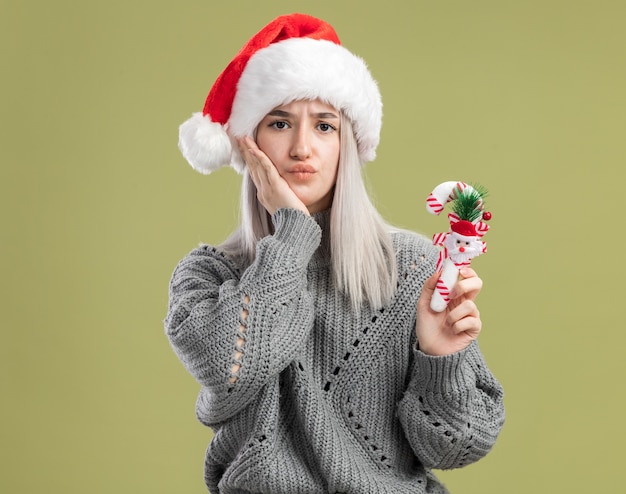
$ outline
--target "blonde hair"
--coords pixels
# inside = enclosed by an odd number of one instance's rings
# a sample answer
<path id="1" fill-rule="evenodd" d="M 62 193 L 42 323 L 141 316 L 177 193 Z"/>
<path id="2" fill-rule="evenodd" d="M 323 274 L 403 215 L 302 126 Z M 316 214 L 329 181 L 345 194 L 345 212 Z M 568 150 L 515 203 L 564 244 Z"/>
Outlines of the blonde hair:
<path id="1" fill-rule="evenodd" d="M 366 189 L 361 172 L 362 166 L 351 122 L 341 113 L 339 166 L 330 216 L 330 245 L 334 280 L 338 288 L 348 296 L 355 308 L 359 308 L 366 301 L 372 308 L 379 308 L 391 302 L 396 286 L 397 280 L 396 261 L 391 238 L 391 226 L 386 223 L 374 206 Z M 258 201 L 256 187 L 246 170 L 242 184 L 241 201 L 241 222 L 239 227 L 220 247 L 232 257 L 241 258 L 247 263 L 254 262 L 257 241 L 274 232 L 270 215 Z"/>

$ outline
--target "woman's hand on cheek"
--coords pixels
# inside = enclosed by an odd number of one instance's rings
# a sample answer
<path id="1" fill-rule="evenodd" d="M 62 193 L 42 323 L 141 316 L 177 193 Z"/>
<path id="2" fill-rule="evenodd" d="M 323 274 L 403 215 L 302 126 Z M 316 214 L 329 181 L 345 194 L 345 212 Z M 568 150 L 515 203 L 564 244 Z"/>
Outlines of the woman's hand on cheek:
<path id="1" fill-rule="evenodd" d="M 439 274 L 435 274 L 425 282 L 417 307 L 417 320 L 416 327 L 419 349 L 426 354 L 438 356 L 451 354 L 464 349 L 479 335 L 482 325 L 479 312 L 475 300 L 482 287 L 482 281 L 472 268 L 462 268 L 461 273 L 461 278 L 453 288 L 450 302 L 445 310 L 439 313 L 434 311 L 430 308 L 430 302 L 438 280 Z"/>
<path id="2" fill-rule="evenodd" d="M 257 189 L 257 197 L 260 202 L 270 214 L 281 208 L 289 208 L 298 209 L 309 215 L 308 209 L 296 195 L 285 180 L 281 177 L 273 163 L 264 152 L 260 150 L 256 143 L 252 138 L 246 136 L 238 139 L 238 143 L 241 154 L 248 167 L 249 173 Z"/>

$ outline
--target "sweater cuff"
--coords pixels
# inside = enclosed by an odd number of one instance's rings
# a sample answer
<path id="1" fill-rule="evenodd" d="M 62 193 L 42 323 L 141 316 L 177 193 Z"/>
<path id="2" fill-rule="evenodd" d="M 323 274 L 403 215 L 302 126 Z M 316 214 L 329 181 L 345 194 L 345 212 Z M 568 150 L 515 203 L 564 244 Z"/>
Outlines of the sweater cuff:
<path id="1" fill-rule="evenodd" d="M 287 245 L 292 252 L 299 257 L 301 256 L 308 261 L 319 246 L 321 241 L 321 229 L 314 219 L 303 212 L 295 209 L 287 208 L 283 208 L 277 210 L 272 216 L 272 221 L 275 229 L 273 238 Z"/>
<path id="2" fill-rule="evenodd" d="M 468 347 L 460 351 L 450 355 L 440 356 L 433 356 L 425 354 L 418 349 L 414 349 L 414 356 L 416 361 L 413 381 L 421 391 L 446 395 L 462 393 L 467 391 L 469 383 L 474 381 L 473 376 L 469 375 L 471 371 L 465 362 L 470 346 L 476 344 L 473 341 Z"/>

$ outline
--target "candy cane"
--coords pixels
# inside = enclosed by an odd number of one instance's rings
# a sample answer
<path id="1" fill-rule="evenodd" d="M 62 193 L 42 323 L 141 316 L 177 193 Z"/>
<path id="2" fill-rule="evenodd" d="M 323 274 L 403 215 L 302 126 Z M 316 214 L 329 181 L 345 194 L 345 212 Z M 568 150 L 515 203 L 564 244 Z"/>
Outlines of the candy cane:
<path id="1" fill-rule="evenodd" d="M 437 266 L 441 273 L 431 300 L 431 309 L 437 312 L 441 312 L 445 310 L 450 300 L 450 292 L 458 280 L 459 270 L 452 260 L 446 258 L 439 262 Z M 457 199 L 459 194 L 466 189 L 471 192 L 476 190 L 466 183 L 458 181 L 449 181 L 440 184 L 431 192 L 426 201 L 426 208 L 429 213 L 439 215 L 443 210 L 446 204 L 451 201 Z M 441 245 L 446 237 L 447 233 L 441 233 L 433 235 L 433 243 L 436 245 Z M 451 224 L 460 220 L 454 213 L 450 213 L 449 218 Z M 482 199 L 479 204 L 482 206 Z"/>
<path id="2" fill-rule="evenodd" d="M 468 188 L 470 192 L 476 190 L 466 183 L 458 181 L 449 181 L 440 184 L 431 192 L 426 201 L 426 210 L 432 214 L 438 215 L 443 211 L 445 204 L 457 198 L 459 193 Z"/>
<path id="3" fill-rule="evenodd" d="M 449 258 L 444 260 L 440 276 L 437 282 L 436 289 L 433 293 L 431 301 L 431 309 L 436 312 L 441 312 L 445 310 L 450 300 L 450 292 L 456 283 L 458 278 L 459 273 L 458 269 L 452 261 Z"/>

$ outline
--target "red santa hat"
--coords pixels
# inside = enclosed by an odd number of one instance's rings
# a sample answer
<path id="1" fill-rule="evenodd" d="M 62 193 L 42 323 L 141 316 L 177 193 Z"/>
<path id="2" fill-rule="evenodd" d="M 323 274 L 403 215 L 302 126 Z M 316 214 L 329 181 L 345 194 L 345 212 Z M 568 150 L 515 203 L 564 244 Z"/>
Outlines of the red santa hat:
<path id="1" fill-rule="evenodd" d="M 339 39 L 331 25 L 319 19 L 303 14 L 292 14 L 278 17 L 251 38 L 219 76 L 210 90 L 202 112 L 195 113 L 179 128 L 179 147 L 183 155 L 195 170 L 207 174 L 223 166 L 231 166 L 241 174 L 245 166 L 233 139 L 253 134 L 260 121 L 274 108 L 296 100 L 319 99 L 341 111 L 351 120 L 357 141 L 359 155 L 363 162 L 373 161 L 379 140 L 382 117 L 382 104 L 379 90 L 364 61 L 340 45 Z"/>
<path id="2" fill-rule="evenodd" d="M 478 235 L 475 224 L 469 221 L 465 220 L 460 220 L 451 224 L 451 230 L 461 236 L 470 238 Z"/>

